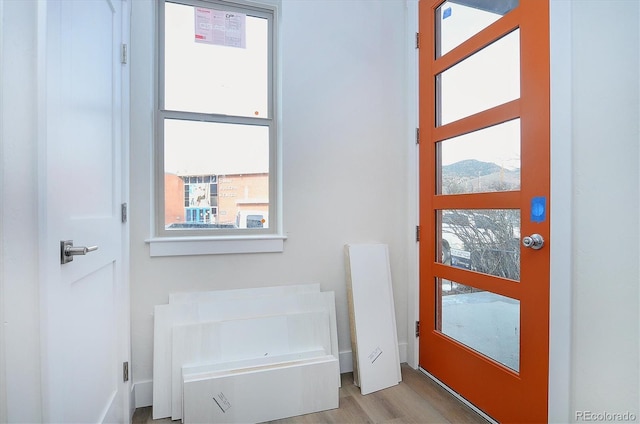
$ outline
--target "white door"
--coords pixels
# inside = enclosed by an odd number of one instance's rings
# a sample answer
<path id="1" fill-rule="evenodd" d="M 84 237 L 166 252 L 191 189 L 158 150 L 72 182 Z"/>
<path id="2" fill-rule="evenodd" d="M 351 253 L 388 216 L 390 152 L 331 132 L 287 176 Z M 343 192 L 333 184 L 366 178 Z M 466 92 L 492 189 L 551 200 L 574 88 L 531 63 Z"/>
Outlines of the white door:
<path id="1" fill-rule="evenodd" d="M 126 191 L 123 187 L 123 149 L 126 137 L 123 115 L 123 78 L 127 67 L 120 62 L 123 33 L 123 11 L 127 5 L 121 0 L 56 0 L 40 3 L 39 8 L 39 84 L 39 127 L 41 168 L 40 195 L 43 222 L 40 247 L 42 375 L 43 420 L 47 422 L 129 422 L 129 383 L 123 379 L 123 363 L 129 359 L 128 288 L 123 251 L 127 230 L 121 219 L 121 207 Z M 61 263 L 60 242 L 72 239 L 75 246 L 97 246 L 97 250 L 78 256 L 66 264 Z"/>

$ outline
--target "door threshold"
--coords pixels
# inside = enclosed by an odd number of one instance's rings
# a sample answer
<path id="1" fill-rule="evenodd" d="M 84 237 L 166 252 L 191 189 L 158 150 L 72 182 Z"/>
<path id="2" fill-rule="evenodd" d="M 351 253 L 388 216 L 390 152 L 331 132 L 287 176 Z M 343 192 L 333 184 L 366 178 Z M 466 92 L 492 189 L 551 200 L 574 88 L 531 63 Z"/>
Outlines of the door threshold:
<path id="1" fill-rule="evenodd" d="M 437 378 L 421 367 L 419 365 L 417 369 L 448 392 L 461 402 L 467 406 L 490 423 L 493 424 L 499 424 L 498 422 L 477 407 L 445 384 Z"/>

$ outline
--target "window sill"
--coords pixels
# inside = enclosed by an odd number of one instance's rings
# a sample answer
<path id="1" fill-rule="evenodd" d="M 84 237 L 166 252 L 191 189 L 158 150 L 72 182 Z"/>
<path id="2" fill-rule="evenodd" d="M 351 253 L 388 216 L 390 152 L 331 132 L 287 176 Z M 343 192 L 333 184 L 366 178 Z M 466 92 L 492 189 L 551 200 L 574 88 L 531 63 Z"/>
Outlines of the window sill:
<path id="1" fill-rule="evenodd" d="M 268 236 L 244 236 L 240 237 L 236 236 L 208 238 L 204 237 L 179 237 L 153 238 L 146 240 L 150 247 L 150 257 L 177 256 L 229 254 L 262 253 L 275 253 L 284 251 L 284 240 L 286 240 L 286 236 L 280 235 L 270 235 Z"/>

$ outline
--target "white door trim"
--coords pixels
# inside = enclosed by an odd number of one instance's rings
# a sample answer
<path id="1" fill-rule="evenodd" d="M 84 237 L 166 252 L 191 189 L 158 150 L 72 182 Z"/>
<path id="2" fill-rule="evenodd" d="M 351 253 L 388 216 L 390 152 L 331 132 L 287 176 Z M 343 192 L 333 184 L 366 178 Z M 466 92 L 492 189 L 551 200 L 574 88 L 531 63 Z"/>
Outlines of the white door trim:
<path id="1" fill-rule="evenodd" d="M 37 82 L 36 62 L 38 33 L 37 19 L 38 9 L 43 2 L 1 2 L 0 6 L 2 11 L 0 80 L 2 125 L 0 132 L 2 143 L 0 192 L 2 237 L 1 263 L 2 281 L 1 313 L 2 361 L 0 365 L 0 399 L 0 420 L 7 422 L 41 422 L 40 372 L 38 252 L 38 231 L 37 169 L 38 153 L 36 120 Z"/>
<path id="2" fill-rule="evenodd" d="M 418 128 L 418 51 L 415 47 L 416 34 L 418 30 L 418 0 L 407 0 L 406 5 L 405 27 L 406 47 L 406 62 L 407 78 L 406 82 L 407 132 L 407 188 L 408 210 L 407 221 L 407 256 L 406 260 L 407 276 L 407 364 L 417 370 L 419 359 L 419 351 L 418 340 L 415 336 L 415 324 L 419 319 L 419 246 L 415 235 L 416 227 L 419 223 L 419 192 L 418 157 L 419 149 L 416 139 L 416 128 Z"/>
<path id="3" fill-rule="evenodd" d="M 549 422 L 563 423 L 572 421 L 570 405 L 571 371 L 572 297 L 572 182 L 572 65 L 571 14 L 571 3 L 563 0 L 550 0 L 550 26 L 551 126 L 551 194 L 550 289 L 549 368 L 548 416 Z"/>
<path id="4" fill-rule="evenodd" d="M 5 369 L 5 353 L 4 324 L 5 319 L 4 310 L 4 301 L 5 297 L 4 288 L 4 261 L 0 259 L 0 422 L 7 422 L 6 386 Z M 4 150 L 4 127 L 3 123 L 4 101 L 3 91 L 4 83 L 4 54 L 3 49 L 4 31 L 0 30 L 0 160 L 4 160 L 5 155 Z M 3 229 L 4 215 L 4 208 L 0 206 L 0 258 L 4 259 L 4 235 Z M 3 172 L 0 172 L 0 200 L 4 205 L 4 177 Z M 0 22 L 4 22 L 3 19 L 4 2 L 0 2 Z M 4 169 L 3 163 L 0 163 L 0 169 Z"/>
<path id="5" fill-rule="evenodd" d="M 122 0 L 122 41 L 126 46 L 126 64 L 123 64 L 122 85 L 121 90 L 122 102 L 121 138 L 122 142 L 121 151 L 121 179 L 122 185 L 121 192 L 122 202 L 127 204 L 127 212 L 129 216 L 128 206 L 130 202 L 129 194 L 130 190 L 130 61 L 129 54 L 130 50 L 131 14 L 131 0 Z M 135 401 L 132 380 L 131 339 L 130 335 L 131 321 L 130 292 L 130 223 L 127 215 L 127 220 L 122 226 L 122 245 L 121 264 L 123 296 L 122 304 L 124 309 L 120 315 L 123 322 L 121 323 L 123 331 L 126 331 L 125 345 L 121 347 L 121 354 L 125 361 L 129 363 L 129 381 L 124 383 L 124 407 L 128 412 L 129 422 L 131 422 L 135 409 Z"/>

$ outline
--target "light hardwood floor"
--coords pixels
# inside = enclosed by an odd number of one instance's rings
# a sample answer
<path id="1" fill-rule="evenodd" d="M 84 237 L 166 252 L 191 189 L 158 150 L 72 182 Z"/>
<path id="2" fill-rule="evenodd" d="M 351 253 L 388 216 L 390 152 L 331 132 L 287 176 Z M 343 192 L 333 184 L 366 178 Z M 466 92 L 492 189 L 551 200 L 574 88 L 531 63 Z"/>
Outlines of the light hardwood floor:
<path id="1" fill-rule="evenodd" d="M 280 424 L 353 423 L 418 424 L 439 423 L 472 423 L 487 424 L 486 420 L 462 403 L 441 387 L 423 374 L 403 364 L 402 369 L 403 381 L 398 385 L 363 396 L 353 382 L 352 373 L 342 374 L 342 386 L 339 393 L 340 399 L 339 408 L 270 422 Z M 152 420 L 151 407 L 137 409 L 133 418 L 133 424 L 163 424 L 174 423 L 169 419 Z"/>

